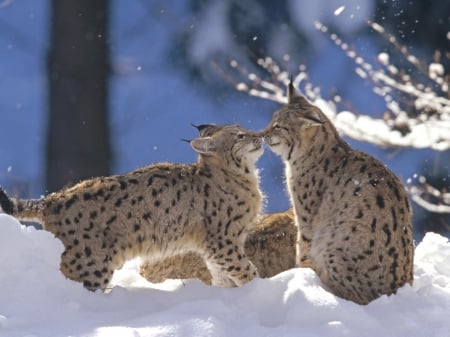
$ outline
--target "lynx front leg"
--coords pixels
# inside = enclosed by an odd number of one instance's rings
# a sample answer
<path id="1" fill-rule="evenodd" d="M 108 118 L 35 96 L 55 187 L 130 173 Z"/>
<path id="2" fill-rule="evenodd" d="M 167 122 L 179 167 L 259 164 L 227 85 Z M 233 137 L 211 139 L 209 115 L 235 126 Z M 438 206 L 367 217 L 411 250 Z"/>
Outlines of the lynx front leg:
<path id="1" fill-rule="evenodd" d="M 61 263 L 60 267 L 63 274 L 70 279 L 83 283 L 84 287 L 92 291 L 99 289 L 104 290 L 107 288 L 114 272 L 110 251 L 105 249 L 94 249 L 87 245 L 83 247 L 76 247 L 79 249 L 74 249 L 69 246 L 63 253 L 61 257 Z"/>
<path id="2" fill-rule="evenodd" d="M 310 254 L 311 246 L 311 239 L 310 239 L 303 234 L 298 230 L 297 235 L 296 253 L 297 259 L 297 267 L 310 268 L 312 268 L 313 264 L 312 263 Z"/>
<path id="3" fill-rule="evenodd" d="M 250 262 L 245 253 L 244 248 L 236 244 L 231 244 L 221 249 L 215 254 L 205 260 L 212 277 L 212 284 L 217 286 L 228 287 L 240 286 L 250 281 L 254 278 L 259 276 L 255 266 Z"/>

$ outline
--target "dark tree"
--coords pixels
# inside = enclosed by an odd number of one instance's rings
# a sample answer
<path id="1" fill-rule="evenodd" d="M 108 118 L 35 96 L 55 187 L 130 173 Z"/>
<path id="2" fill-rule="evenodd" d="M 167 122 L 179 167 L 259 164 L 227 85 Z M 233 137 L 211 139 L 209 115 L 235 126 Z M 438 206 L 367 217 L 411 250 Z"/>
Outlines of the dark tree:
<path id="1" fill-rule="evenodd" d="M 94 176 L 109 174 L 111 155 L 108 125 L 108 74 L 109 70 L 108 53 L 108 0 L 91 0 L 52 0 L 51 44 L 48 64 L 49 96 L 49 119 L 47 138 L 47 159 L 46 184 L 49 192 L 59 189 L 65 185 Z"/>

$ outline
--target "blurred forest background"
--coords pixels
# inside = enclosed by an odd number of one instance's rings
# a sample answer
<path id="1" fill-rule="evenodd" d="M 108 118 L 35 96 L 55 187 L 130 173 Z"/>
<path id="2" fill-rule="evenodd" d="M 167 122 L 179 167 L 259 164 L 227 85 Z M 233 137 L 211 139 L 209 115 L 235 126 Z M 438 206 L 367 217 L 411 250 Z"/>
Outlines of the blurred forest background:
<path id="1" fill-rule="evenodd" d="M 355 71 L 355 61 L 347 56 L 328 36 L 315 28 L 315 22 L 319 20 L 361 56 L 375 64 L 380 53 L 388 53 L 391 62 L 419 84 L 425 77 L 401 53 L 415 55 L 423 64 L 440 63 L 447 72 L 442 76 L 448 83 L 450 26 L 450 1 L 406 0 L 282 0 L 278 1 L 202 0 L 132 1 L 0 0 L 0 183 L 11 195 L 35 198 L 86 178 L 129 171 L 158 161 L 193 162 L 196 154 L 180 138 L 194 138 L 196 133 L 189 123 L 238 123 L 255 131 L 266 126 L 278 104 L 237 91 L 230 82 L 240 74 L 228 64 L 231 59 L 262 77 L 267 76 L 257 64 L 257 58 L 271 56 L 285 70 L 295 75 L 300 64 L 306 64 L 310 81 L 319 87 L 323 98 L 342 97 L 337 108 L 380 118 L 387 114 L 386 101 L 375 93 L 370 80 L 359 77 Z M 346 138 L 352 146 L 370 153 L 384 162 L 405 182 L 422 176 L 441 193 L 436 203 L 445 203 L 450 183 L 450 150 L 440 151 L 402 147 L 380 147 Z M 290 206 L 284 186 L 283 167 L 278 157 L 267 151 L 260 162 L 263 189 L 267 196 L 266 212 L 284 211 Z M 450 236 L 450 211 L 430 212 L 414 203 L 416 240 L 420 240 L 427 230 Z M 402 51 L 367 24 L 369 20 L 380 25 L 406 49 Z M 405 106 L 414 106 L 409 97 L 399 93 L 394 99 Z M 441 94 L 449 100 L 448 87 Z M 412 108 L 410 114 L 421 114 Z"/>

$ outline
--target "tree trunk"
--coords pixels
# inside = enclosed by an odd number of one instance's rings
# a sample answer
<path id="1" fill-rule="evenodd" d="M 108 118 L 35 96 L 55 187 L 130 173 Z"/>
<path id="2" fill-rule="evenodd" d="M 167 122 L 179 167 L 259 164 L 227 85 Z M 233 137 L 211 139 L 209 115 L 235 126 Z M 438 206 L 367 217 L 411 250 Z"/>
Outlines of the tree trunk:
<path id="1" fill-rule="evenodd" d="M 111 155 L 108 122 L 108 74 L 109 70 L 107 38 L 108 0 L 91 0 L 52 0 L 51 44 L 48 68 L 48 77 L 50 89 L 49 98 L 49 120 L 47 138 L 47 159 L 46 184 L 49 192 L 55 191 L 66 185 L 89 177 L 109 174 Z"/>

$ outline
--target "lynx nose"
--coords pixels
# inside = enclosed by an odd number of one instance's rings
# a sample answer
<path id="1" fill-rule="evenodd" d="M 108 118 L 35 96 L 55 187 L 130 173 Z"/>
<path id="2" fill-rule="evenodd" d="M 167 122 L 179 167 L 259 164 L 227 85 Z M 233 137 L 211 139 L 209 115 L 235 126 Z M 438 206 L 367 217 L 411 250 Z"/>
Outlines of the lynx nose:
<path id="1" fill-rule="evenodd" d="M 262 145 L 262 141 L 263 141 L 262 137 L 255 137 L 253 140 L 253 144 L 258 147 Z"/>

